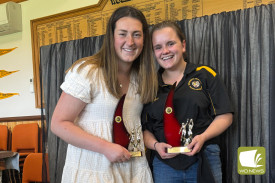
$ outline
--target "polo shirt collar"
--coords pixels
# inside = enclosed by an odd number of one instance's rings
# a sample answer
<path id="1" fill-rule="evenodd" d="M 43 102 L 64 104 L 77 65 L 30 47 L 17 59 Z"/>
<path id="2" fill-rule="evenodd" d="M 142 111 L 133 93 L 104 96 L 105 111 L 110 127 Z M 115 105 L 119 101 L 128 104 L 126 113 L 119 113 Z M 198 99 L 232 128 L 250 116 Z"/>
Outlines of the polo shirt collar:
<path id="1" fill-rule="evenodd" d="M 197 67 L 195 64 L 188 62 L 187 62 L 185 70 L 185 75 L 187 75 L 191 73 L 196 70 L 196 66 Z M 164 69 L 160 67 L 160 69 L 158 71 L 158 78 L 159 86 L 162 87 L 166 86 L 168 85 L 164 83 L 162 78 L 162 74 L 164 71 Z"/>

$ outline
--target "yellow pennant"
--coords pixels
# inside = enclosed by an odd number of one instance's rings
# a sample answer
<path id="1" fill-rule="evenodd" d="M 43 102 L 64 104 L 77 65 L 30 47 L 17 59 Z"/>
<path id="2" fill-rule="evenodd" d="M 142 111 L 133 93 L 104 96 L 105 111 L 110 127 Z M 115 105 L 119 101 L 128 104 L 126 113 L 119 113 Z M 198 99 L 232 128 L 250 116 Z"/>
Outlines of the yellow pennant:
<path id="1" fill-rule="evenodd" d="M 5 99 L 11 97 L 15 95 L 19 95 L 19 93 L 1 93 L 0 91 L 0 100 Z"/>
<path id="2" fill-rule="evenodd" d="M 15 48 L 5 49 L 0 49 L 0 56 L 1 56 L 10 52 L 17 48 L 18 47 L 13 47 Z"/>
<path id="3" fill-rule="evenodd" d="M 19 71 L 20 70 L 14 71 L 10 71 L 0 70 L 0 78 L 2 78 L 11 74 Z"/>

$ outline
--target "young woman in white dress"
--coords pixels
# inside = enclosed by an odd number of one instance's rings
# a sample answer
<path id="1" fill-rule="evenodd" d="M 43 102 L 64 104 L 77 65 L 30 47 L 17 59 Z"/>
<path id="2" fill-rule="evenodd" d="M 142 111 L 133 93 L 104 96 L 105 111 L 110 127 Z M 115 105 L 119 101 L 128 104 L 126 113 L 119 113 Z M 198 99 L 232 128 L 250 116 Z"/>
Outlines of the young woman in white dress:
<path id="1" fill-rule="evenodd" d="M 62 176 L 62 182 L 68 183 L 73 182 L 86 183 L 91 182 L 126 183 L 148 183 L 152 182 L 152 176 L 144 152 L 144 144 L 141 129 L 140 115 L 142 110 L 143 104 L 154 100 L 157 90 L 157 78 L 153 59 L 150 46 L 151 46 L 149 35 L 148 25 L 144 16 L 141 11 L 129 6 L 121 7 L 114 11 L 108 22 L 103 45 L 100 51 L 96 55 L 78 60 L 69 70 L 61 87 L 63 91 L 57 104 L 51 120 L 51 131 L 69 144 Z M 139 150 L 143 152 L 141 157 L 131 157 L 127 148 L 113 142 L 113 122 L 114 112 L 120 97 L 125 94 L 126 95 L 123 107 L 123 115 L 124 124 L 129 134 L 133 133 L 140 138 Z"/>

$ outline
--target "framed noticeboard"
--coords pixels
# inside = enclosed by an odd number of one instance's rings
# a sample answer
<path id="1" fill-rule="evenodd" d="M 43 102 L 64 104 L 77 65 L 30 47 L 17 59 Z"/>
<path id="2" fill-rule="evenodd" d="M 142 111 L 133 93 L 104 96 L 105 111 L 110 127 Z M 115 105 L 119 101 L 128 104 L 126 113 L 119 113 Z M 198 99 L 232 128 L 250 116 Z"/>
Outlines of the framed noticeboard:
<path id="1" fill-rule="evenodd" d="M 166 19 L 176 20 L 190 19 L 196 17 L 200 17 L 205 15 L 209 15 L 226 11 L 235 11 L 235 10 L 248 8 L 264 4 L 274 3 L 274 0 L 194 0 L 181 0 L 183 1 L 175 0 L 100 0 L 97 4 L 49 16 L 37 19 L 31 21 L 32 46 L 33 58 L 34 82 L 36 107 L 40 107 L 42 106 L 40 98 L 42 94 L 40 88 L 41 85 L 39 75 L 39 50 L 41 46 L 73 40 L 80 39 L 87 37 L 99 36 L 105 33 L 106 25 L 108 19 L 114 10 L 121 6 L 130 5 L 140 9 L 144 14 L 149 24 L 154 24 Z"/>

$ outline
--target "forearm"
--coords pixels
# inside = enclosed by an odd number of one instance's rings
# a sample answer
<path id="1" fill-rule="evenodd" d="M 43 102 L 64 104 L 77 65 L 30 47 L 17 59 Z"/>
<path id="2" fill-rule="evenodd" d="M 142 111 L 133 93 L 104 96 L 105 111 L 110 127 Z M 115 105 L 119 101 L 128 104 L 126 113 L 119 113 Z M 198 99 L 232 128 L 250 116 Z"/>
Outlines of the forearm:
<path id="1" fill-rule="evenodd" d="M 129 160 L 131 155 L 128 150 L 120 145 L 110 142 L 87 132 L 79 126 L 75 125 L 74 121 L 76 120 L 87 104 L 79 99 L 72 96 L 63 92 L 57 104 L 51 120 L 51 128 L 52 132 L 68 143 L 80 148 L 85 149 L 103 154 L 110 162 L 121 162 Z"/>
<path id="2" fill-rule="evenodd" d="M 192 141 L 188 146 L 189 149 L 192 149 L 192 151 L 188 153 L 185 155 L 192 156 L 200 151 L 206 141 L 215 137 L 219 135 L 223 132 L 230 126 L 232 122 L 233 116 L 231 113 L 227 113 L 215 117 L 215 118 L 208 128 L 201 134 L 194 137 Z"/>
<path id="3" fill-rule="evenodd" d="M 156 142 L 158 142 L 155 137 L 150 131 L 146 130 L 143 132 L 145 146 L 150 149 L 155 150 L 155 147 L 154 146 Z"/>
<path id="4" fill-rule="evenodd" d="M 107 148 L 110 142 L 95 136 L 84 131 L 84 130 L 77 126 L 73 123 L 69 121 L 64 121 L 59 123 L 62 123 L 60 124 L 56 124 L 51 127 L 52 132 L 62 139 L 66 142 L 73 145 L 77 147 L 104 154 L 105 148 L 106 146 Z"/>
<path id="5" fill-rule="evenodd" d="M 102 153 L 105 149 L 105 147 L 110 143 L 98 137 L 92 135 L 88 133 L 73 123 L 75 119 L 76 119 L 87 104 L 80 100 L 64 92 L 62 92 L 61 96 L 57 104 L 52 116 L 51 123 L 51 128 L 52 132 L 62 139 L 68 143 L 78 147 L 97 152 Z"/>
<path id="6" fill-rule="evenodd" d="M 232 113 L 228 113 L 220 115 L 219 115 L 215 117 L 215 118 L 208 128 L 202 134 L 200 134 L 204 136 L 205 140 L 206 141 L 215 137 L 219 135 L 227 129 L 232 123 L 233 117 Z"/>

